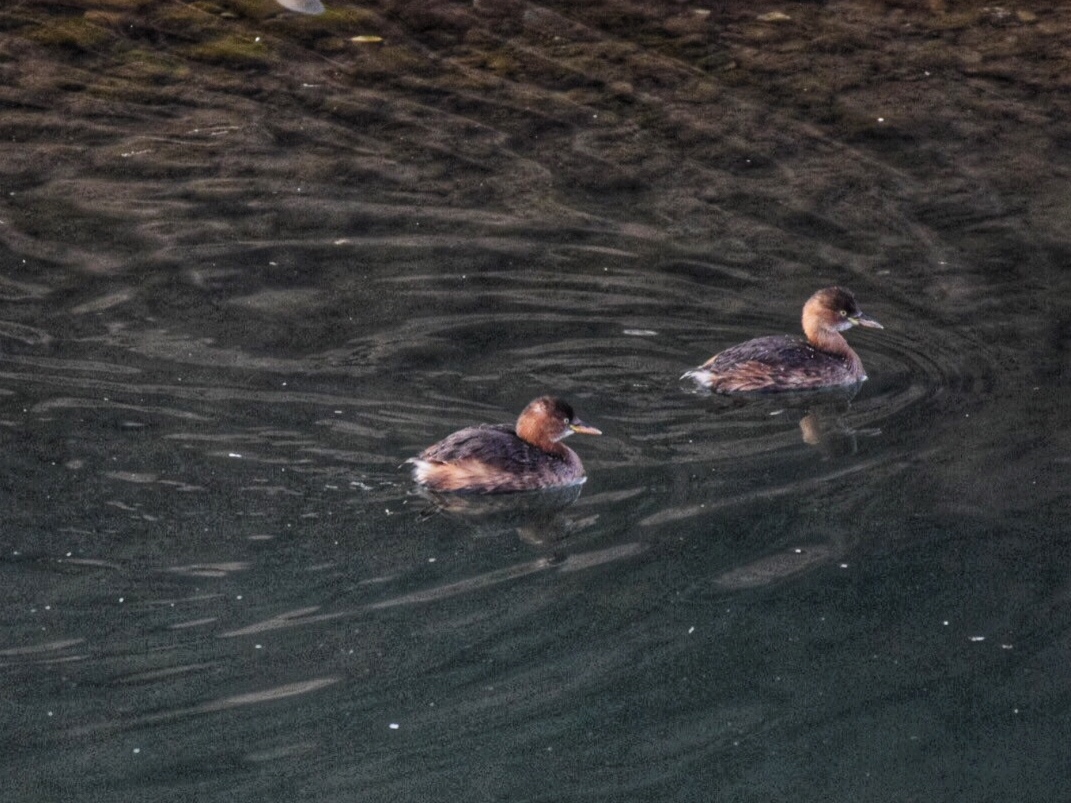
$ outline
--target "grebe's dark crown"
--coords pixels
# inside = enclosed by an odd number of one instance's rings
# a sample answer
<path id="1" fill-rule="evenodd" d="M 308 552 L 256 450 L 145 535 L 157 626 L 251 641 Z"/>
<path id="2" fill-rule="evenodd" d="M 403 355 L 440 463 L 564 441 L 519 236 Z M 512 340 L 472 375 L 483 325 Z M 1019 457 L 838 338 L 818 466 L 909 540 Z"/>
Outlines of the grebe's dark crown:
<path id="1" fill-rule="evenodd" d="M 548 404 L 552 411 L 560 415 L 567 421 L 572 421 L 575 417 L 574 411 L 570 404 L 560 399 L 553 397 L 547 397 Z"/>
<path id="2" fill-rule="evenodd" d="M 556 397 L 548 396 L 542 396 L 532 401 L 521 414 L 538 412 L 552 417 L 561 419 L 567 423 L 573 420 L 575 416 L 573 408 L 565 401 Z"/>
<path id="3" fill-rule="evenodd" d="M 846 288 L 835 286 L 817 291 L 814 295 L 814 299 L 820 301 L 823 305 L 849 316 L 857 315 L 861 311 L 853 293 Z"/>

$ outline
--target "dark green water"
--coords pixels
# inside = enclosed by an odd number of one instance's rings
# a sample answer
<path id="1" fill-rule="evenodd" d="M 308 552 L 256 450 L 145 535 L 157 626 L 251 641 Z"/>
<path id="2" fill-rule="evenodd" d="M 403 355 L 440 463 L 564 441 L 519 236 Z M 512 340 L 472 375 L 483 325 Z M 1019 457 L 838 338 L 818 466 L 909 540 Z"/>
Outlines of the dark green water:
<path id="1" fill-rule="evenodd" d="M 0 428 L 4 470 L 0 535 L 0 719 L 6 800 L 1049 801 L 1062 799 L 1071 768 L 1071 600 L 1068 581 L 1069 353 L 1071 338 L 1069 107 L 1059 55 L 1071 14 L 1030 5 L 1003 14 L 983 4 L 721 4 L 331 3 L 325 16 L 296 16 L 266 3 L 15 2 L 0 10 Z M 590 475 L 579 499 L 564 509 L 436 509 L 414 493 L 402 461 L 452 430 L 478 421 L 508 422 L 536 394 L 565 396 L 604 437 L 572 440 Z M 801 303 L 818 286 L 847 284 L 886 329 L 849 332 L 871 376 L 855 399 L 741 401 L 694 394 L 677 377 L 718 350 L 752 336 L 796 331 Z"/>

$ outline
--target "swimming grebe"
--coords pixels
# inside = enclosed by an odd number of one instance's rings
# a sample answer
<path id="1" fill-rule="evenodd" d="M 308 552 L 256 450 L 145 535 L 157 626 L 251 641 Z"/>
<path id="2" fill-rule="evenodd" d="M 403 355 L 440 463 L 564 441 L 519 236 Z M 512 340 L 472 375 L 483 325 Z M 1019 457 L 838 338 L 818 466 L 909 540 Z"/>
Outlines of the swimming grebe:
<path id="1" fill-rule="evenodd" d="M 718 393 L 793 391 L 856 385 L 867 378 L 860 358 L 840 333 L 855 325 L 881 329 L 881 324 L 861 311 L 852 293 L 845 288 L 831 287 L 816 291 L 803 307 L 802 323 L 806 341 L 790 336 L 770 336 L 753 339 L 725 350 L 698 367 L 683 375 Z"/>
<path id="2" fill-rule="evenodd" d="M 571 406 L 562 400 L 545 396 L 533 400 L 521 413 L 514 428 L 503 425 L 478 425 L 455 432 L 408 461 L 414 464 L 413 477 L 416 482 L 432 491 L 492 493 L 554 488 L 579 484 L 585 480 L 585 473 L 579 456 L 560 441 L 574 433 L 600 435 L 600 431 L 577 418 Z"/>

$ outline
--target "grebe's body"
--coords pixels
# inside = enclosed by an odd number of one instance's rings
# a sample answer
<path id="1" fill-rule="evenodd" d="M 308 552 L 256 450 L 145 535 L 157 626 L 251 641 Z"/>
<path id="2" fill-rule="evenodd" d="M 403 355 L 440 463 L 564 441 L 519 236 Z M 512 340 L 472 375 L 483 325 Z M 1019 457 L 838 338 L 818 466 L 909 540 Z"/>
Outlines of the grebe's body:
<path id="1" fill-rule="evenodd" d="M 550 397 L 541 397 L 530 403 L 520 415 L 514 428 L 502 425 L 482 425 L 466 428 L 452 434 L 411 459 L 414 480 L 429 490 L 443 492 L 497 493 L 566 487 L 584 482 L 585 474 L 580 458 L 560 441 L 572 433 L 601 434 L 599 430 L 580 421 L 566 402 Z"/>
<path id="2" fill-rule="evenodd" d="M 757 338 L 729 348 L 684 375 L 702 386 L 719 393 L 800 391 L 857 385 L 867 378 L 861 359 L 840 333 L 856 325 L 872 328 L 883 328 L 880 323 L 862 312 L 851 292 L 843 288 L 831 287 L 815 292 L 803 307 L 802 322 L 806 340 L 790 336 L 770 336 Z"/>

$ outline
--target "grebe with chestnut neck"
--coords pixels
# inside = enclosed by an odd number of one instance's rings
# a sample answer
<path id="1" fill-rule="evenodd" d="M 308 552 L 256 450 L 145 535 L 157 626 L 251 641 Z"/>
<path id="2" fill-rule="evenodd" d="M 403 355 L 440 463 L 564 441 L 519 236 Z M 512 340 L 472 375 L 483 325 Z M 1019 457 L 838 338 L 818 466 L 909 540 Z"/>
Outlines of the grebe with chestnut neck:
<path id="1" fill-rule="evenodd" d="M 816 291 L 803 306 L 802 324 L 806 340 L 790 336 L 759 337 L 726 349 L 683 376 L 712 391 L 725 394 L 789 391 L 801 391 L 857 385 L 867 378 L 861 359 L 840 333 L 854 326 L 882 329 L 882 325 L 875 319 L 863 313 L 851 291 L 840 287 L 830 287 Z"/>
<path id="2" fill-rule="evenodd" d="M 478 425 L 455 432 L 408 461 L 413 464 L 413 478 L 419 485 L 436 492 L 500 493 L 566 487 L 584 482 L 586 478 L 580 457 L 560 441 L 573 433 L 600 435 L 601 431 L 579 420 L 569 403 L 545 395 L 534 400 L 521 412 L 514 427 L 503 425 Z"/>

